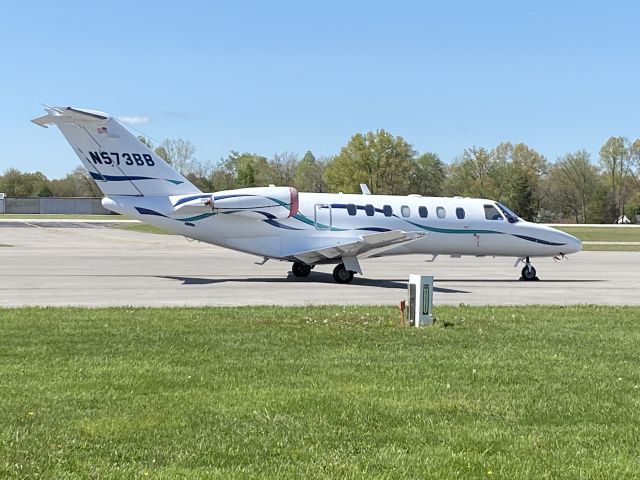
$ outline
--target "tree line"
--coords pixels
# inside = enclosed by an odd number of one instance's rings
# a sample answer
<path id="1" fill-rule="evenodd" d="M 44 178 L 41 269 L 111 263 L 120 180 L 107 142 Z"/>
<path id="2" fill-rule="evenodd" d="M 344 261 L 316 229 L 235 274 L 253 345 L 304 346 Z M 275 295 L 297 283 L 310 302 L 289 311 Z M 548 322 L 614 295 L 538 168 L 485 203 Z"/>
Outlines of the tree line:
<path id="1" fill-rule="evenodd" d="M 626 137 L 611 137 L 602 146 L 596 163 L 585 149 L 567 153 L 551 163 L 540 153 L 523 143 L 503 142 L 492 148 L 468 147 L 450 164 L 445 164 L 436 153 L 429 152 L 420 154 L 403 138 L 382 130 L 355 134 L 336 156 L 318 157 L 308 150 L 302 157 L 289 152 L 278 153 L 268 157 L 254 153 L 233 151 L 216 163 L 197 159 L 195 146 L 186 139 L 168 139 L 156 146 L 147 138 L 139 137 L 142 141 L 203 191 L 212 192 L 237 188 L 269 185 L 292 186 L 303 192 L 360 192 L 360 183 L 366 183 L 373 194 L 405 195 L 412 193 L 427 196 L 463 196 L 489 198 L 505 203 L 525 219 L 545 222 L 568 221 L 579 223 L 611 223 L 624 214 L 632 220 L 640 204 L 640 139 L 630 142 Z M 95 183 L 82 167 L 78 167 L 63 178 L 50 180 L 40 172 L 28 173 L 8 168 L 0 178 L 0 191 L 10 196 L 102 196 Z"/>

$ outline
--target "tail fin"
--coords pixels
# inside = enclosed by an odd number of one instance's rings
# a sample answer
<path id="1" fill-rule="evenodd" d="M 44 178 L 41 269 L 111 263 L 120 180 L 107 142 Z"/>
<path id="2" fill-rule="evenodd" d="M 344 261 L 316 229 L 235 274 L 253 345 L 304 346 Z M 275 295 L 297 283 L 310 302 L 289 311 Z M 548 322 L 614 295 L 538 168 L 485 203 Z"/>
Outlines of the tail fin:
<path id="1" fill-rule="evenodd" d="M 140 141 L 116 120 L 105 113 L 68 107 L 61 108 L 53 107 L 45 107 L 47 115 L 31 120 L 35 124 L 45 127 L 50 124 L 55 124 L 59 128 L 103 193 L 108 196 L 122 195 L 137 196 L 172 195 L 197 193 L 201 191 Z"/>

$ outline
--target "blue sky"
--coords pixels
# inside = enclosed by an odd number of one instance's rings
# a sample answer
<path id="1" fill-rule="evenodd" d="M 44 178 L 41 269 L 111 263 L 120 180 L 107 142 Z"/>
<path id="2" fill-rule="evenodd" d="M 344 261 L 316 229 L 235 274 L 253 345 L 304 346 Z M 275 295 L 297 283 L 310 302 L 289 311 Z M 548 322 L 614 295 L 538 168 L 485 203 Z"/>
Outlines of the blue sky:
<path id="1" fill-rule="evenodd" d="M 153 139 L 184 138 L 195 144 L 198 159 L 217 161 L 233 149 L 266 155 L 286 151 L 302 154 L 309 149 L 317 155 L 335 155 L 354 133 L 383 128 L 410 141 L 419 152 L 434 151 L 449 163 L 468 146 L 492 147 L 502 141 L 525 142 L 552 160 L 565 153 L 585 147 L 596 162 L 599 147 L 610 135 L 640 137 L 640 34 L 640 8 L 635 2 L 401 1 L 190 1 L 176 2 L 8 1 L 0 17 L 0 87 L 3 113 L 0 117 L 0 171 L 13 167 L 58 178 L 80 164 L 58 131 L 38 128 L 28 121 L 43 112 L 39 102 L 90 108 L 141 120 L 135 127 Z"/>

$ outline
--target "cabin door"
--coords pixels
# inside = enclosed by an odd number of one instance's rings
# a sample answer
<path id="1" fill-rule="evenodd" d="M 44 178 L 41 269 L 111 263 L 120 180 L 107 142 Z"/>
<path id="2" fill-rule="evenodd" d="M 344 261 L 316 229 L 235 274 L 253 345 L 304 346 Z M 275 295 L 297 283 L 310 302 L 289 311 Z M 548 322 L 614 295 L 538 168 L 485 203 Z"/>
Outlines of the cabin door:
<path id="1" fill-rule="evenodd" d="M 316 230 L 330 230 L 332 225 L 332 210 L 330 204 L 316 204 L 314 208 L 314 222 Z"/>

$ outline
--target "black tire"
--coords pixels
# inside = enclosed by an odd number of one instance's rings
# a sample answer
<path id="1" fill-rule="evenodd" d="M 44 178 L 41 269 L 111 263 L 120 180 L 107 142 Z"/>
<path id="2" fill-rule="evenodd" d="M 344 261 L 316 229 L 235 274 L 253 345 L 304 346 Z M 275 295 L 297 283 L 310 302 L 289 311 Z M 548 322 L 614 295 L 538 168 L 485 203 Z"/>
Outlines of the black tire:
<path id="1" fill-rule="evenodd" d="M 536 275 L 536 271 L 534 267 L 530 265 L 525 265 L 522 270 L 521 273 L 522 279 L 523 279 L 527 281 L 535 280 L 537 278 Z"/>
<path id="2" fill-rule="evenodd" d="M 341 263 L 334 268 L 333 273 L 333 277 L 336 282 L 342 284 L 348 284 L 353 280 L 354 276 L 354 272 L 352 271 L 346 270 L 345 266 Z"/>
<path id="3" fill-rule="evenodd" d="M 306 277 L 310 274 L 311 270 L 311 266 L 304 264 L 300 262 L 295 262 L 292 266 L 292 272 L 295 277 Z"/>

